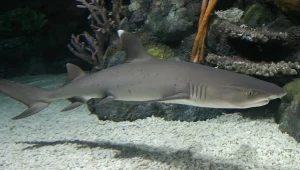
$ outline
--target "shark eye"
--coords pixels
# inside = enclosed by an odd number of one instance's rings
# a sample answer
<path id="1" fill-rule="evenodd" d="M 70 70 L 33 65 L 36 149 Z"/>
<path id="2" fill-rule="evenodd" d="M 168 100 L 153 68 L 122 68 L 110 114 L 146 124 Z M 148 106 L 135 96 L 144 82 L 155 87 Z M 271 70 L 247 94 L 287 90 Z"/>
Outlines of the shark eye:
<path id="1" fill-rule="evenodd" d="M 252 96 L 253 96 L 254 92 L 253 91 L 249 91 L 245 93 L 247 94 L 245 95 Z"/>

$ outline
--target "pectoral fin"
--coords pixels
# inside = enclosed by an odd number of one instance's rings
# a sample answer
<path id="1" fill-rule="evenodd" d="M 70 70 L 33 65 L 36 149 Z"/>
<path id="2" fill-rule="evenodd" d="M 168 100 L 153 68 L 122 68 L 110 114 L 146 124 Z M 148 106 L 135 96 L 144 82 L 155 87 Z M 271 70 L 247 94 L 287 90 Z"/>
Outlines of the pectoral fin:
<path id="1" fill-rule="evenodd" d="M 154 100 L 142 101 L 141 103 L 156 102 L 165 101 L 174 100 L 185 99 L 189 99 L 190 97 L 191 96 L 187 93 L 176 93 L 176 94 L 168 96 L 163 97 L 159 99 Z"/>
<path id="2" fill-rule="evenodd" d="M 72 103 L 68 106 L 61 110 L 61 112 L 63 112 L 71 110 L 76 108 L 84 104 L 85 103 L 79 102 L 75 102 L 73 103 Z"/>
<path id="3" fill-rule="evenodd" d="M 93 107 L 107 103 L 115 100 L 115 96 L 111 95 L 110 95 L 106 97 L 102 99 L 101 98 L 99 102 L 92 106 L 90 107 Z"/>
<path id="4" fill-rule="evenodd" d="M 60 111 L 63 112 L 68 111 L 76 108 L 86 103 L 88 101 L 83 97 L 75 97 L 77 96 L 70 98 L 67 99 L 72 102 L 72 103 Z"/>
<path id="5" fill-rule="evenodd" d="M 115 100 L 115 96 L 110 95 L 100 100 L 97 104 L 97 105 L 101 105 L 105 103 L 111 102 L 111 101 Z"/>
<path id="6" fill-rule="evenodd" d="M 164 97 L 160 99 L 157 100 L 159 101 L 163 101 L 172 100 L 185 99 L 189 99 L 190 98 L 190 94 L 186 93 L 176 93 L 176 94 L 169 96 Z"/>

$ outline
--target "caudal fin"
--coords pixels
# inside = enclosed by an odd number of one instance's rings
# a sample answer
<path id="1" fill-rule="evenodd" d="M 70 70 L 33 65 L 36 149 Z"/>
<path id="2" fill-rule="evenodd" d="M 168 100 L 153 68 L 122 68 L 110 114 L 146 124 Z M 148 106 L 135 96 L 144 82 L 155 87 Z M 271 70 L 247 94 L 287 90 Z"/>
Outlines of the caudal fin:
<path id="1" fill-rule="evenodd" d="M 11 81 L 2 79 L 0 79 L 0 92 L 1 92 L 21 102 L 29 107 L 29 108 L 20 114 L 13 118 L 14 119 L 21 119 L 32 115 L 37 113 L 45 108 L 51 103 L 48 99 L 47 101 L 47 95 L 49 91 L 50 90 L 35 87 L 26 85 Z"/>

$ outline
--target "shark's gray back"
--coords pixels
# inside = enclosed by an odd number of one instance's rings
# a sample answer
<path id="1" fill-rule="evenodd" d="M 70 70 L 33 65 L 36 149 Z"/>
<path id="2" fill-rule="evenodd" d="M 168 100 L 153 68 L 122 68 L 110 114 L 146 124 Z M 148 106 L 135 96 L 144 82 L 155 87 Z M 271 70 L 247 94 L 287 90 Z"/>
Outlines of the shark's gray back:
<path id="1" fill-rule="evenodd" d="M 215 86 L 216 88 L 233 87 L 263 91 L 269 93 L 282 93 L 282 89 L 273 84 L 259 80 L 249 76 L 222 70 L 198 64 L 193 63 L 169 60 L 161 60 L 151 57 L 134 35 L 122 30 L 118 31 L 124 47 L 127 51 L 127 63 L 112 67 L 91 75 L 84 77 L 79 81 L 75 81 L 69 85 L 75 87 L 70 89 L 68 85 L 65 89 L 61 89 L 61 91 L 75 91 L 72 89 L 84 89 L 81 94 L 88 94 L 92 97 L 102 97 L 111 94 L 122 100 L 126 100 L 132 96 L 137 95 L 141 97 L 152 95 L 153 98 L 159 98 L 179 92 L 188 92 L 189 88 L 187 86 L 192 85 L 200 87 L 211 87 Z M 98 93 L 94 94 L 96 90 Z"/>
<path id="2" fill-rule="evenodd" d="M 190 83 L 208 86 L 235 86 L 243 88 L 262 89 L 267 92 L 274 93 L 278 90 L 278 86 L 257 79 L 246 75 L 230 72 L 206 66 L 202 65 L 185 62 L 181 62 L 169 60 L 152 59 L 147 61 L 132 63 L 124 64 L 107 69 L 100 72 L 96 76 L 96 78 L 100 76 L 102 81 L 101 84 L 108 88 L 112 86 L 120 86 L 119 82 L 122 82 L 122 86 L 135 86 L 147 84 L 157 84 L 161 85 L 165 84 L 167 85 L 171 84 Z M 103 80 L 107 80 L 104 83 Z"/>

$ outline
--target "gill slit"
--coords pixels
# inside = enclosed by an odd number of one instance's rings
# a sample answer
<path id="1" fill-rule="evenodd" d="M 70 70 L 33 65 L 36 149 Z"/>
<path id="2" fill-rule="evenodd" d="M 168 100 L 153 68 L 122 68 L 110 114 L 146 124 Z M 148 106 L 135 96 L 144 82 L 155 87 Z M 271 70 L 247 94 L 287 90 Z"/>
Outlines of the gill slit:
<path id="1" fill-rule="evenodd" d="M 190 86 L 190 97 L 192 97 L 198 99 L 206 99 L 207 95 L 207 86 L 200 85 L 196 84 L 191 84 L 193 83 L 189 84 Z"/>

